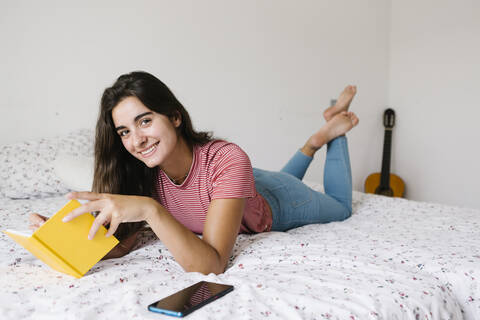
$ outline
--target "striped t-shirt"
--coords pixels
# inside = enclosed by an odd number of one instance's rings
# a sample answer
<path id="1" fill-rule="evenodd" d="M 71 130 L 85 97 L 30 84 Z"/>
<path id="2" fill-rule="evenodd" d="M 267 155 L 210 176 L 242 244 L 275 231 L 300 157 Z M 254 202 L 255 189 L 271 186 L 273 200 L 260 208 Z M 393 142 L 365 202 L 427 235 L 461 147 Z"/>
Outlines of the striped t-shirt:
<path id="1" fill-rule="evenodd" d="M 174 216 L 176 220 L 195 233 L 202 234 L 210 202 L 215 199 L 238 198 L 247 198 L 243 217 L 239 233 L 256 233 L 271 230 L 272 216 L 266 200 L 256 191 L 251 162 L 248 156 L 240 147 L 235 144 L 220 140 L 214 140 L 200 146 L 193 146 L 193 161 L 188 176 L 181 185 L 174 184 L 162 170 L 158 169 L 155 198 Z"/>

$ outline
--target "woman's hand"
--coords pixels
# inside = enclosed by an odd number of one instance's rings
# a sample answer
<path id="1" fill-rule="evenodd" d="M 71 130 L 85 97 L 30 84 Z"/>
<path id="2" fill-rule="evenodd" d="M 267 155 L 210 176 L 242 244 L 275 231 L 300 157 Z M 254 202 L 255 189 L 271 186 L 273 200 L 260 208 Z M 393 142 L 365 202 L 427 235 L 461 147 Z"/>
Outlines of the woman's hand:
<path id="1" fill-rule="evenodd" d="M 119 244 L 116 246 L 105 256 L 101 259 L 103 260 L 122 257 L 130 252 L 137 243 L 137 238 L 140 232 L 141 231 L 137 231 L 132 234 L 125 239 L 121 240 Z M 29 217 L 29 221 L 30 223 L 29 228 L 35 231 L 37 229 L 46 222 L 49 218 L 44 216 L 37 213 L 31 213 Z"/>
<path id="2" fill-rule="evenodd" d="M 29 217 L 29 221 L 30 223 L 29 228 L 33 230 L 35 230 L 45 223 L 48 219 L 49 218 L 44 216 L 37 214 L 39 213 L 31 213 Z"/>
<path id="3" fill-rule="evenodd" d="M 64 217 L 63 221 L 67 222 L 85 213 L 92 212 L 99 212 L 94 221 L 90 230 L 88 238 L 93 239 L 100 226 L 110 223 L 110 227 L 106 235 L 107 237 L 115 233 L 120 223 L 127 222 L 137 222 L 146 220 L 148 214 L 154 210 L 157 203 L 154 199 L 148 197 L 138 196 L 116 195 L 112 194 L 88 192 L 72 192 L 65 196 L 69 199 L 89 200 L 89 202 L 74 210 Z"/>

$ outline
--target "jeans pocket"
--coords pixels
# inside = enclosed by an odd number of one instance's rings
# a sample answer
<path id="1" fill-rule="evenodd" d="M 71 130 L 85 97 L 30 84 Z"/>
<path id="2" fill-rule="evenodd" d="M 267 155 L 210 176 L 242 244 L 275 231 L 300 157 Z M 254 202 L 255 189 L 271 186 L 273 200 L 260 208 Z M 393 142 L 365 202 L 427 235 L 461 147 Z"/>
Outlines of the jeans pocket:
<path id="1" fill-rule="evenodd" d="M 284 174 L 283 178 L 282 176 L 285 198 L 284 200 L 288 200 L 292 208 L 297 208 L 302 206 L 312 201 L 313 197 L 312 190 L 299 179 L 288 174 Z"/>
<path id="2" fill-rule="evenodd" d="M 313 197 L 312 190 L 297 178 L 287 173 L 279 172 L 268 172 L 256 169 L 255 172 L 256 183 L 258 183 L 258 189 L 265 189 L 277 199 L 280 207 L 288 210 L 287 207 L 296 208 L 311 202 Z"/>
<path id="3" fill-rule="evenodd" d="M 293 208 L 297 208 L 307 204 L 311 202 L 313 197 L 312 192 L 306 185 L 305 188 L 293 188 L 287 187 L 287 191 L 290 198 L 290 203 Z"/>

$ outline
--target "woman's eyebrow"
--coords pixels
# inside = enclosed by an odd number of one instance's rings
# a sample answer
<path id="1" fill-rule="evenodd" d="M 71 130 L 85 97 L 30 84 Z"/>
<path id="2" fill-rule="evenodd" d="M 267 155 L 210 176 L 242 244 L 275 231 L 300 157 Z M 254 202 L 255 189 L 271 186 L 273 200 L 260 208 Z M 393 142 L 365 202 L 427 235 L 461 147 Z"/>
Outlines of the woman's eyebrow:
<path id="1" fill-rule="evenodd" d="M 141 118 L 146 115 L 150 115 L 154 113 L 150 111 L 151 112 L 146 112 L 138 115 L 134 118 L 134 122 L 136 122 Z M 120 127 L 116 127 L 115 130 L 118 131 L 118 130 L 126 128 L 125 126 L 118 126 Z"/>

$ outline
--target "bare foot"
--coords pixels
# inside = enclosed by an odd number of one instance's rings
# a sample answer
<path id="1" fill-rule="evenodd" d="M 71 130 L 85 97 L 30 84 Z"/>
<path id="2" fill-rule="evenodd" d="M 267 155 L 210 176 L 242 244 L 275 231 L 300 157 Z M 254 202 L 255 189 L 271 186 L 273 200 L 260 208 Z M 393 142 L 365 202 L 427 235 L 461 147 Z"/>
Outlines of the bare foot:
<path id="1" fill-rule="evenodd" d="M 357 91 L 357 90 L 356 86 L 350 85 L 349 85 L 342 91 L 335 105 L 328 108 L 324 111 L 324 117 L 327 122 L 331 119 L 337 114 L 343 111 L 348 111 L 349 106 Z"/>
<path id="2" fill-rule="evenodd" d="M 342 111 L 329 120 L 323 127 L 309 138 L 304 146 L 301 150 L 303 153 L 309 156 L 313 156 L 313 154 L 325 144 L 339 136 L 344 135 L 359 123 L 358 117 L 352 112 Z"/>

